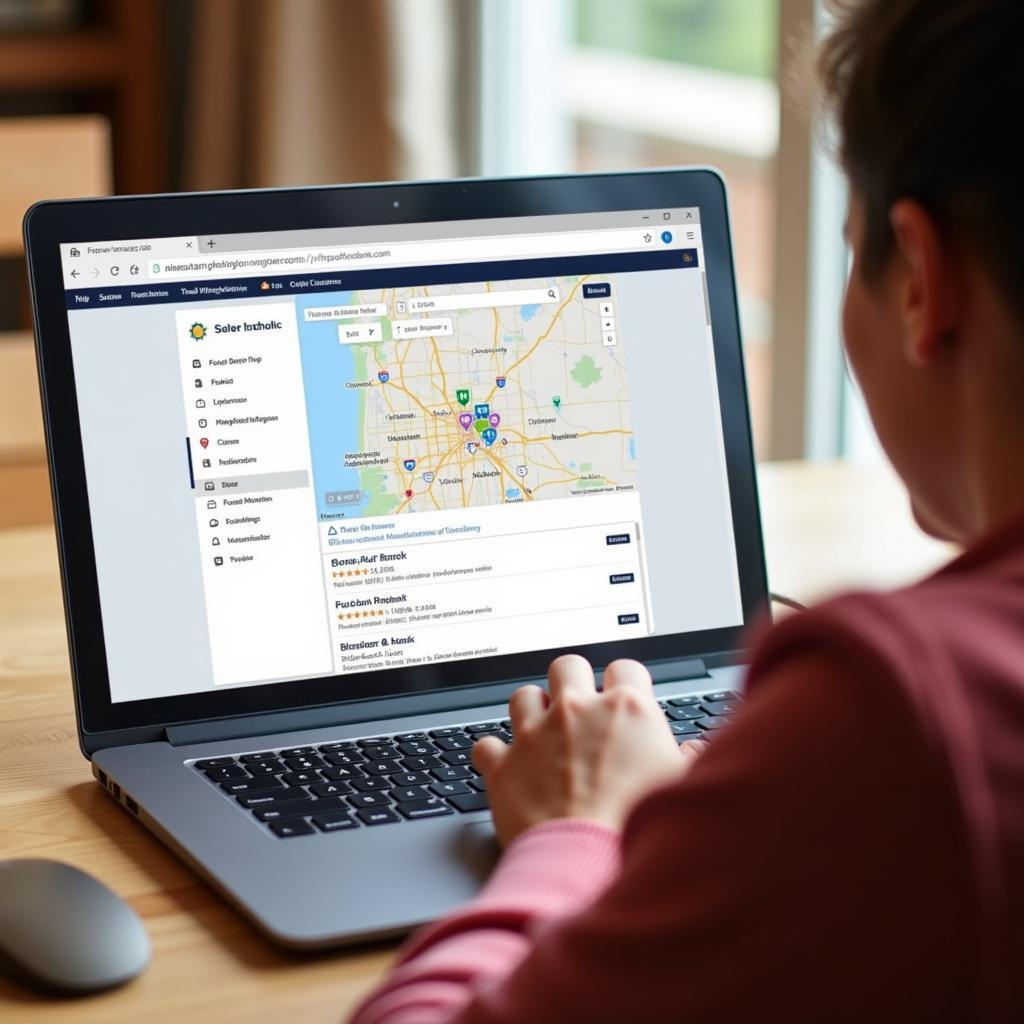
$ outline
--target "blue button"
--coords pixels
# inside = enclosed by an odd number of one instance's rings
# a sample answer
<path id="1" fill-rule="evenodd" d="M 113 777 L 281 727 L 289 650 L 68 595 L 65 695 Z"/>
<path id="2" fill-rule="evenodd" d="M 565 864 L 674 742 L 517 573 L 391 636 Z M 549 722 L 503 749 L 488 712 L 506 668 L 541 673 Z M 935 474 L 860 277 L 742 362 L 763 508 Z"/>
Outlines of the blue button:
<path id="1" fill-rule="evenodd" d="M 606 544 L 610 546 L 613 545 L 630 544 L 630 534 L 626 533 L 624 534 L 620 534 L 606 535 Z"/>
<path id="2" fill-rule="evenodd" d="M 621 614 L 617 616 L 619 626 L 620 625 L 626 625 L 639 624 L 640 618 L 638 613 L 631 613 L 629 614 Z"/>
<path id="3" fill-rule="evenodd" d="M 673 236 L 671 232 L 666 230 L 662 232 L 661 236 L 661 240 L 666 244 L 670 244 L 673 240 Z"/>
<path id="4" fill-rule="evenodd" d="M 635 581 L 635 574 L 631 572 L 629 573 L 623 573 L 613 574 L 609 576 L 609 583 L 612 585 L 632 583 Z"/>
<path id="5" fill-rule="evenodd" d="M 595 283 L 591 284 L 584 284 L 583 289 L 583 295 L 584 299 L 602 298 L 609 298 L 611 295 L 611 287 L 610 283 Z"/>

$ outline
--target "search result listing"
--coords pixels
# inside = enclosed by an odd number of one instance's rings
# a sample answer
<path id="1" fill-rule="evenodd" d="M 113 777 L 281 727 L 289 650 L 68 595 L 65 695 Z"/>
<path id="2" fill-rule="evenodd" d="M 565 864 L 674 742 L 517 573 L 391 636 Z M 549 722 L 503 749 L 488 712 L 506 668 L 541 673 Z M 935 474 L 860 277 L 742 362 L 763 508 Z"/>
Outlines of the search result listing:
<path id="1" fill-rule="evenodd" d="M 478 509 L 472 517 L 425 513 L 417 516 L 414 530 L 395 525 L 395 520 L 320 524 L 325 551 L 323 563 L 336 672 L 345 673 L 594 643 L 650 635 L 654 630 L 646 578 L 638 499 L 633 494 L 551 502 L 541 515 L 529 507 Z"/>

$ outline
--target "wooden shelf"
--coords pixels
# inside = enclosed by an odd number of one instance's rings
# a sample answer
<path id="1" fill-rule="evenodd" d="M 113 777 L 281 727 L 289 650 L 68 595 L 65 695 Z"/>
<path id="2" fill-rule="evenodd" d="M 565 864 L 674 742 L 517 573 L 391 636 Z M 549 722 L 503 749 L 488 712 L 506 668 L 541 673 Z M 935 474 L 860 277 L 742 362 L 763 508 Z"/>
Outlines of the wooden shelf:
<path id="1" fill-rule="evenodd" d="M 9 91 L 102 88 L 115 84 L 123 73 L 123 44 L 113 31 L 84 31 L 51 35 L 0 36 L 0 90 Z"/>

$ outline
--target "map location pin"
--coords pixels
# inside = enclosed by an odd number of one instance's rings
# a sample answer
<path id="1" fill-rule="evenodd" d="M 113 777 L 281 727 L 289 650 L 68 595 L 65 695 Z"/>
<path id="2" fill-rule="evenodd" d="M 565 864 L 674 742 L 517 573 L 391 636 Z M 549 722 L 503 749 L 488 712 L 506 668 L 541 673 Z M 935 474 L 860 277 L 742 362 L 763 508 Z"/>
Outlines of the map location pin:
<path id="1" fill-rule="evenodd" d="M 497 428 L 501 422 L 501 418 L 500 414 L 496 413 L 491 413 L 489 416 L 489 422 L 491 427 Z"/>
<path id="2" fill-rule="evenodd" d="M 482 436 L 488 447 L 492 445 L 496 439 L 498 433 L 492 428 L 487 428 L 482 432 Z"/>
<path id="3" fill-rule="evenodd" d="M 205 449 L 209 446 L 209 439 L 205 437 L 201 437 L 199 442 L 202 448 Z"/>
<path id="4" fill-rule="evenodd" d="M 458 418 L 460 424 L 464 430 L 469 430 L 473 423 L 473 415 L 469 413 L 461 413 Z"/>

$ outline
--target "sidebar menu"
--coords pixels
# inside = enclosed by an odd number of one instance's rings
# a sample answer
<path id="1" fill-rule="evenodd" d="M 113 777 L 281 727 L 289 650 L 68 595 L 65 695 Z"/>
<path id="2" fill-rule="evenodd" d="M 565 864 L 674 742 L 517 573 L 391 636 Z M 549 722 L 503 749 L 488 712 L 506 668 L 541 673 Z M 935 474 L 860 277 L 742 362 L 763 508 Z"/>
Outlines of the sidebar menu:
<path id="1" fill-rule="evenodd" d="M 176 320 L 198 538 L 205 593 L 214 682 L 222 685 L 329 674 L 332 670 L 331 640 L 325 607 L 306 415 L 294 307 L 290 303 L 223 307 L 195 307 L 176 313 Z"/>

